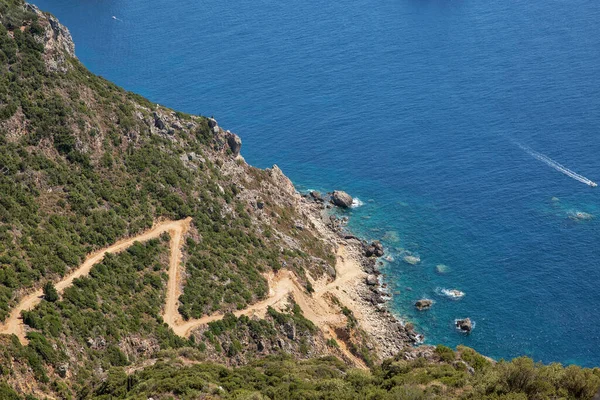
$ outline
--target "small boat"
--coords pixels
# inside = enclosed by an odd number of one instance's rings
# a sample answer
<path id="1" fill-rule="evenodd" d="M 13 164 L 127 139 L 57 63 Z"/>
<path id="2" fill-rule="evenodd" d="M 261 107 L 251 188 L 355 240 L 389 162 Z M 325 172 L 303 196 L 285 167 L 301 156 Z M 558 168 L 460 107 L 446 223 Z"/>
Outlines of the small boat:
<path id="1" fill-rule="evenodd" d="M 596 187 L 599 185 L 596 183 L 591 181 L 587 184 L 591 187 Z"/>

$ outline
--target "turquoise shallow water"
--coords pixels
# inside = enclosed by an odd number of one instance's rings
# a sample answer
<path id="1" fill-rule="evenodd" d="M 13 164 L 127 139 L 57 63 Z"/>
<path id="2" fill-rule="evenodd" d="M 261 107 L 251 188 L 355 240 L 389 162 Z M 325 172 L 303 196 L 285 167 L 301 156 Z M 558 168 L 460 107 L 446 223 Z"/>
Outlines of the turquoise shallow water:
<path id="1" fill-rule="evenodd" d="M 276 162 L 301 189 L 344 189 L 365 203 L 350 212 L 352 229 L 371 239 L 382 239 L 394 261 L 386 263 L 385 274 L 394 294 L 392 308 L 418 325 L 429 343 L 465 344 L 495 358 L 528 354 L 537 360 L 600 366 L 600 247 L 600 193 L 539 161 L 519 147 L 516 142 L 545 154 L 591 180 L 600 180 L 600 36 L 596 25 L 600 17 L 600 3 L 593 1 L 497 2 L 419 0 L 323 2 L 239 1 L 190 1 L 42 0 L 35 3 L 58 16 L 72 30 L 79 58 L 94 72 L 162 104 L 189 112 L 216 116 L 221 125 L 242 135 L 243 154 L 250 163 L 264 168 Z M 469 337 L 453 329 L 453 319 L 469 315 L 477 324 Z M 437 301 L 430 312 L 417 313 L 411 304 L 423 295 Z M 467 294 L 459 301 L 439 295 L 438 288 L 458 288 Z M 422 258 L 417 266 L 401 261 L 408 251 Z M 577 210 L 596 216 L 589 221 L 570 218 Z M 436 273 L 438 263 L 449 266 L 447 274 Z"/>

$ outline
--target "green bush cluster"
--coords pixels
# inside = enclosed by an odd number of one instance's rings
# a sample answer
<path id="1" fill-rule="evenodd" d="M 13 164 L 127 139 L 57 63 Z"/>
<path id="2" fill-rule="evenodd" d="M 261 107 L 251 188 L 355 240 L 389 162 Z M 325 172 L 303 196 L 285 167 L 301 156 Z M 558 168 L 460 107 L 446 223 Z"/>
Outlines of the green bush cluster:
<path id="1" fill-rule="evenodd" d="M 584 369 L 572 366 L 565 368 L 558 365 L 543 366 L 535 364 L 529 359 L 523 358 L 488 366 L 485 370 L 470 374 L 462 362 L 438 363 L 419 358 L 411 361 L 392 359 L 367 371 L 351 369 L 334 357 L 316 358 L 300 362 L 288 355 L 280 354 L 252 362 L 245 366 L 231 369 L 214 363 L 202 363 L 183 365 L 179 361 L 166 359 L 132 374 L 126 374 L 122 368 L 112 367 L 109 371 L 107 379 L 93 389 L 86 398 L 103 399 L 183 399 L 212 398 L 235 399 L 382 399 L 522 399 L 591 399 L 600 387 L 600 370 Z"/>

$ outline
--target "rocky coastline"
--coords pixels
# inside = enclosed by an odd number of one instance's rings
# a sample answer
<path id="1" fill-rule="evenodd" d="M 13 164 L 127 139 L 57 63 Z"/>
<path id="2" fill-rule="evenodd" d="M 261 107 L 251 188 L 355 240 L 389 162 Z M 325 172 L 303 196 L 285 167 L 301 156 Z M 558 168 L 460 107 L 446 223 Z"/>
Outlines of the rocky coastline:
<path id="1" fill-rule="evenodd" d="M 352 288 L 345 288 L 345 291 L 353 302 L 353 309 L 361 326 L 371 337 L 376 344 L 376 351 L 381 358 L 393 357 L 402 352 L 404 359 L 413 359 L 417 357 L 431 357 L 434 351 L 434 346 L 421 345 L 425 337 L 416 331 L 411 323 L 400 320 L 386 307 L 391 296 L 381 278 L 380 267 L 384 264 L 378 259 L 384 256 L 385 252 L 382 244 L 378 241 L 369 242 L 354 235 L 347 227 L 348 217 L 340 217 L 333 214 L 332 210 L 336 207 L 342 209 L 349 208 L 352 203 L 352 197 L 341 191 L 336 191 L 324 195 L 315 191 L 303 194 L 300 204 L 303 211 L 311 215 L 311 219 L 315 225 L 320 234 L 327 240 L 346 247 L 362 271 L 361 279 L 357 280 Z"/>

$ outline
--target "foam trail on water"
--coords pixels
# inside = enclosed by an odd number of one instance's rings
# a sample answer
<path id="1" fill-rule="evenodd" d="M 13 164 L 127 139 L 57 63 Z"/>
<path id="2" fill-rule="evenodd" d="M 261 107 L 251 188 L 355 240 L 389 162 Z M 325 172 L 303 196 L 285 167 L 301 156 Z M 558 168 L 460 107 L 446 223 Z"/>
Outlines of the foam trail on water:
<path id="1" fill-rule="evenodd" d="M 543 162 L 554 169 L 572 178 L 589 186 L 594 187 L 598 185 L 589 179 L 571 170 L 559 163 L 553 160 L 547 156 L 543 154 L 537 152 L 527 146 L 521 144 L 517 142 L 515 142 L 520 148 L 533 157 Z"/>

